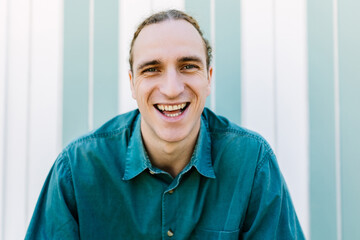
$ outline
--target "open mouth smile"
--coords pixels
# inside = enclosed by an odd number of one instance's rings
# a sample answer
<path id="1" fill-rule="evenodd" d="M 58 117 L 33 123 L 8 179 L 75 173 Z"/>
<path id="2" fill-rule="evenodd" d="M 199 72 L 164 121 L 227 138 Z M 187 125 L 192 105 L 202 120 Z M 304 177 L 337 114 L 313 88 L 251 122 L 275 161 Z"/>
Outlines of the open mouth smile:
<path id="1" fill-rule="evenodd" d="M 175 117 L 179 116 L 186 110 L 190 103 L 188 101 L 187 103 L 177 104 L 171 104 L 173 105 L 167 104 L 156 104 L 154 105 L 157 110 L 167 117 Z"/>

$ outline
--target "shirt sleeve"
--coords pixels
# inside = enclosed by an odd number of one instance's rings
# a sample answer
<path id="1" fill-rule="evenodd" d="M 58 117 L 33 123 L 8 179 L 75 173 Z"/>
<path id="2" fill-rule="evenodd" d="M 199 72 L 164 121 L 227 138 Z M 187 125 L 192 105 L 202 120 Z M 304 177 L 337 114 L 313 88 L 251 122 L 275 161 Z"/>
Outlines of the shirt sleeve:
<path id="1" fill-rule="evenodd" d="M 71 240 L 75 239 L 79 239 L 78 222 L 75 197 L 71 171 L 68 159 L 64 153 L 62 153 L 55 162 L 45 182 L 36 206 L 25 237 L 26 240 L 30 240 L 34 239 L 38 240 L 43 239 L 67 239 Z"/>
<path id="2" fill-rule="evenodd" d="M 299 239 L 305 239 L 294 208 L 285 182 L 281 173 L 275 157 L 271 150 L 266 153 L 261 161 L 260 161 L 255 174 L 252 191 L 244 225 L 242 231 L 242 239 L 247 240 L 282 239 L 286 240 Z"/>

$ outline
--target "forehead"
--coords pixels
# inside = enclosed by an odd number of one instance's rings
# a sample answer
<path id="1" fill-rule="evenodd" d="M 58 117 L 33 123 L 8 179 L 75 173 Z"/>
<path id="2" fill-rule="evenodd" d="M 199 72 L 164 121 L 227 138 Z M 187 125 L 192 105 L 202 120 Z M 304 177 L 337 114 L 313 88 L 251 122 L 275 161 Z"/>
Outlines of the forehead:
<path id="1" fill-rule="evenodd" d="M 192 55 L 190 56 L 196 55 L 201 59 L 206 60 L 206 54 L 204 42 L 200 35 L 193 25 L 184 20 L 166 20 L 159 23 L 149 25 L 143 28 L 135 41 L 133 48 L 133 59 L 134 65 L 144 60 L 162 59 L 167 60 L 173 57 L 177 58 Z"/>

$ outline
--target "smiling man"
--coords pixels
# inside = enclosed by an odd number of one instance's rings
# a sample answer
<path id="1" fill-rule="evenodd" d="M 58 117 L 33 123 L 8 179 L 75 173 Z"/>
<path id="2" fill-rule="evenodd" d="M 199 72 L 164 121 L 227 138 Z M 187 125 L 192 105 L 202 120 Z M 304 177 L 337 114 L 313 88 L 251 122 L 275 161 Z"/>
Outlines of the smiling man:
<path id="1" fill-rule="evenodd" d="M 262 137 L 238 126 L 204 108 L 206 99 L 209 94 L 213 70 L 211 66 L 211 49 L 195 20 L 183 12 L 171 10 L 152 15 L 140 25 L 134 35 L 130 51 L 130 69 L 129 73 L 132 95 L 137 102 L 139 109 L 116 117 L 91 133 L 78 139 L 65 148 L 56 161 L 45 183 L 25 239 L 304 239 L 303 235 L 286 186 L 272 150 Z"/>
<path id="2" fill-rule="evenodd" d="M 131 84 L 132 95 L 137 101 L 141 116 L 141 130 L 144 143 L 152 164 L 176 177 L 184 167 L 188 164 L 194 149 L 200 128 L 200 117 L 203 111 L 206 98 L 210 93 L 210 85 L 212 74 L 212 68 L 206 64 L 206 49 L 203 39 L 194 26 L 185 20 L 168 20 L 160 23 L 147 25 L 141 31 L 133 42 L 131 62 L 132 69 L 129 73 Z"/>

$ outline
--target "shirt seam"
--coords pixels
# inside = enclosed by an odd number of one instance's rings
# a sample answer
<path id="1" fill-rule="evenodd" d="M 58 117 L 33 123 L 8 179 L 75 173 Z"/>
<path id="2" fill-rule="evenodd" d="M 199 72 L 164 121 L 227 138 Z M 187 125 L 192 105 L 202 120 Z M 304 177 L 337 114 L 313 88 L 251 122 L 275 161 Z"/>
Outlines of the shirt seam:
<path id="1" fill-rule="evenodd" d="M 64 151 L 58 158 L 58 164 L 63 164 L 66 174 L 66 180 L 69 181 L 72 185 L 73 180 L 72 177 L 72 173 L 69 161 L 69 156 L 67 152 L 68 151 Z"/>
<path id="2" fill-rule="evenodd" d="M 249 198 L 248 207 L 245 214 L 245 220 L 248 213 L 249 207 L 250 202 L 253 195 L 253 192 L 255 184 L 258 178 L 258 174 L 266 161 L 266 160 L 270 161 L 271 157 L 271 154 L 270 156 L 269 151 L 266 151 L 263 156 L 261 160 L 257 165 L 256 169 L 255 170 L 253 179 L 250 193 Z M 242 232 L 245 222 L 244 220 L 241 224 L 240 228 Z"/>
<path id="3" fill-rule="evenodd" d="M 70 158 L 67 151 L 66 153 L 65 151 L 66 159 L 64 158 L 63 160 L 66 165 L 68 173 L 67 174 L 68 179 L 71 183 L 73 185 L 72 171 L 71 169 L 70 162 Z"/>
<path id="4" fill-rule="evenodd" d="M 267 151 L 266 151 L 263 156 L 262 160 L 258 163 L 255 171 L 254 178 L 256 178 L 258 173 L 259 171 L 260 173 L 261 168 L 262 168 L 266 161 L 270 161 L 272 154 L 268 153 L 272 150 L 271 149 Z"/>
<path id="5" fill-rule="evenodd" d="M 268 144 L 265 139 L 261 136 L 257 136 L 255 133 L 251 133 L 247 131 L 243 130 L 239 130 L 230 128 L 229 130 L 229 128 L 225 130 L 221 129 L 214 128 L 208 132 L 211 134 L 220 134 L 218 133 L 225 134 L 236 134 L 244 137 L 248 137 L 259 141 L 261 143 L 265 145 L 266 145 L 267 148 L 269 148 Z"/>
<path id="6" fill-rule="evenodd" d="M 72 147 L 83 143 L 95 141 L 95 140 L 100 139 L 107 138 L 119 135 L 120 134 L 129 129 L 131 125 L 127 125 L 123 127 L 115 130 L 101 133 L 92 133 L 90 134 L 79 138 L 70 143 L 69 144 L 65 149 L 65 151 L 67 151 Z"/>
<path id="7" fill-rule="evenodd" d="M 265 147 L 265 151 L 264 155 L 267 154 L 274 155 L 274 154 L 268 142 L 261 136 L 256 134 L 257 133 L 252 133 L 245 130 L 240 130 L 229 128 L 225 130 L 214 128 L 208 132 L 212 135 L 215 134 L 237 135 L 243 137 L 248 137 L 252 139 L 257 140 L 261 146 Z"/>
<path id="8" fill-rule="evenodd" d="M 63 159 L 65 167 L 67 168 L 67 179 L 72 188 L 72 194 L 74 201 L 74 206 L 76 210 L 76 216 L 72 216 L 77 220 L 75 221 L 78 221 L 77 204 L 77 200 L 75 188 L 73 179 L 73 175 L 71 167 L 70 158 L 67 150 L 63 155 L 64 155 Z"/>
<path id="9" fill-rule="evenodd" d="M 254 133 L 249 132 L 245 130 L 239 130 L 231 128 L 223 129 L 214 128 L 209 131 L 211 135 L 215 134 L 236 135 L 243 137 L 247 137 L 255 140 L 258 141 L 261 146 L 261 147 L 265 147 L 262 159 L 258 162 L 255 171 L 255 177 L 260 170 L 264 164 L 266 160 L 274 156 L 276 156 L 275 155 L 270 146 L 268 142 L 261 136 Z"/>

